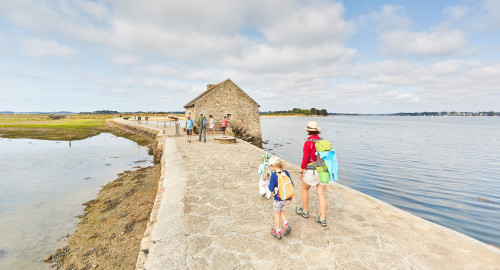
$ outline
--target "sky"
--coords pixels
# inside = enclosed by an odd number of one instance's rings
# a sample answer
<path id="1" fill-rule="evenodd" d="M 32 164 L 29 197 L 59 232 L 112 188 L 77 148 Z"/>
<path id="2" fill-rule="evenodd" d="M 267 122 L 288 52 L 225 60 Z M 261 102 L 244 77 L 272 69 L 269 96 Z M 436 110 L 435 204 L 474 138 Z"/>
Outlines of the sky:
<path id="1" fill-rule="evenodd" d="M 206 84 L 216 84 L 229 78 L 260 104 L 260 111 L 288 110 L 294 108 L 316 108 L 341 113 L 383 113 L 437 111 L 500 111 L 500 0 L 437 1 L 433 0 L 397 1 L 260 0 L 246 1 L 222 0 L 209 1 L 133 0 L 15 0 L 0 0 L 0 111 L 71 111 L 75 112 L 100 110 L 133 111 L 184 111 L 183 106 L 206 89 Z"/>

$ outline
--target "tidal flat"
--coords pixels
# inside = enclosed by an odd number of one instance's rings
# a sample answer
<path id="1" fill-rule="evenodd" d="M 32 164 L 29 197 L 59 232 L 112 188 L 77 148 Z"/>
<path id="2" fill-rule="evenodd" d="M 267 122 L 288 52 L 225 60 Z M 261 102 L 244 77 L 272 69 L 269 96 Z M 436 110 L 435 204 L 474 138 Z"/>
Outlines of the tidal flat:
<path id="1" fill-rule="evenodd" d="M 72 233 L 57 240 L 66 243 L 63 247 L 59 246 L 45 252 L 53 254 L 54 267 L 64 269 L 74 267 L 82 268 L 99 265 L 104 268 L 134 268 L 140 245 L 156 193 L 157 182 L 160 168 L 159 164 L 145 165 L 142 159 L 131 162 L 128 170 L 118 174 L 118 178 L 113 181 L 114 176 L 108 177 L 96 198 L 97 189 L 87 200 L 84 211 L 78 213 L 80 221 Z M 151 153 L 154 141 L 146 137 L 118 129 L 107 124 L 106 120 L 110 119 L 110 115 L 71 115 L 67 118 L 51 119 L 46 115 L 0 115 L 0 137 L 6 142 L 16 140 L 10 138 L 21 138 L 51 140 L 53 145 L 62 146 L 74 152 L 83 141 L 79 140 L 95 136 L 101 133 L 111 133 L 118 137 L 123 137 L 133 141 L 142 146 L 148 147 Z M 98 180 L 91 172 L 91 170 L 79 175 L 74 176 L 87 185 Z M 113 156 L 114 160 L 104 159 L 92 153 L 93 159 L 102 160 L 102 165 L 111 168 L 120 155 Z M 6 259 L 9 255 L 9 250 L 0 247 L 0 258 Z M 42 259 L 45 253 L 39 253 L 33 260 L 43 264 Z M 27 142 L 34 149 L 37 141 Z M 73 146 L 68 146 L 63 141 L 73 142 Z M 137 165 L 149 166 L 143 168 Z M 69 219 L 74 218 L 72 214 Z"/>

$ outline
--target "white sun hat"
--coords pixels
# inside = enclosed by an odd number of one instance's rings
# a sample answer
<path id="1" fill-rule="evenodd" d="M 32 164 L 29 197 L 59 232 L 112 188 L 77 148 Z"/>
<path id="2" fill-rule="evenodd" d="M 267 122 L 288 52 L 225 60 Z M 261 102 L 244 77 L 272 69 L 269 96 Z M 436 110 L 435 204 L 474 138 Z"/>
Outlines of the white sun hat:
<path id="1" fill-rule="evenodd" d="M 308 121 L 307 128 L 306 126 L 305 130 L 312 131 L 318 131 L 322 128 L 318 127 L 318 126 L 316 122 L 314 121 L 310 121 L 309 123 Z"/>

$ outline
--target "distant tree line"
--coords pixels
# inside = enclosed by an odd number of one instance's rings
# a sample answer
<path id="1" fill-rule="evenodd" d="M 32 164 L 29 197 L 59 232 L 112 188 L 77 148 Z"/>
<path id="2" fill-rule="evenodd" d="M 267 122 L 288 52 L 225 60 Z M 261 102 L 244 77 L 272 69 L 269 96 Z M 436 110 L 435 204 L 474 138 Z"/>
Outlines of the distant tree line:
<path id="1" fill-rule="evenodd" d="M 108 110 L 97 110 L 99 111 L 87 112 L 81 112 L 78 114 L 147 114 L 183 114 L 186 112 L 182 111 L 173 111 L 169 112 L 159 111 L 149 111 L 145 112 L 141 111 L 129 112 L 123 112 Z"/>
<path id="2" fill-rule="evenodd" d="M 317 108 L 306 109 L 294 108 L 291 110 L 274 111 L 260 112 L 260 114 L 269 114 L 288 115 L 295 115 L 299 114 L 304 115 L 321 115 L 325 116 L 329 115 L 326 109 L 315 109 Z"/>
<path id="3" fill-rule="evenodd" d="M 404 112 L 392 114 L 389 115 L 404 116 L 500 116 L 500 112 L 489 111 L 487 112 L 461 112 L 449 111 L 451 112 L 445 111 L 441 111 L 443 112 L 422 112 L 404 113 Z"/>
<path id="4" fill-rule="evenodd" d="M 344 116 L 500 116 L 500 112 L 489 111 L 477 112 L 469 112 L 443 111 L 441 112 L 404 112 L 388 114 L 372 114 L 350 113 L 329 113 L 329 115 Z"/>

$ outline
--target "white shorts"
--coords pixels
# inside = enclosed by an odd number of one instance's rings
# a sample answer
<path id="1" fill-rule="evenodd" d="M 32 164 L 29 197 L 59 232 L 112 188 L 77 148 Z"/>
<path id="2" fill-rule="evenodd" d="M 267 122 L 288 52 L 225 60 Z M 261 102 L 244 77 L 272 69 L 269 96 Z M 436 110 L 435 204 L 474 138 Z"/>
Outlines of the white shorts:
<path id="1" fill-rule="evenodd" d="M 323 185 L 327 185 L 328 184 L 320 183 L 319 173 L 315 170 L 304 169 L 303 179 L 304 180 L 302 181 L 311 186 L 315 186 L 319 184 Z"/>

